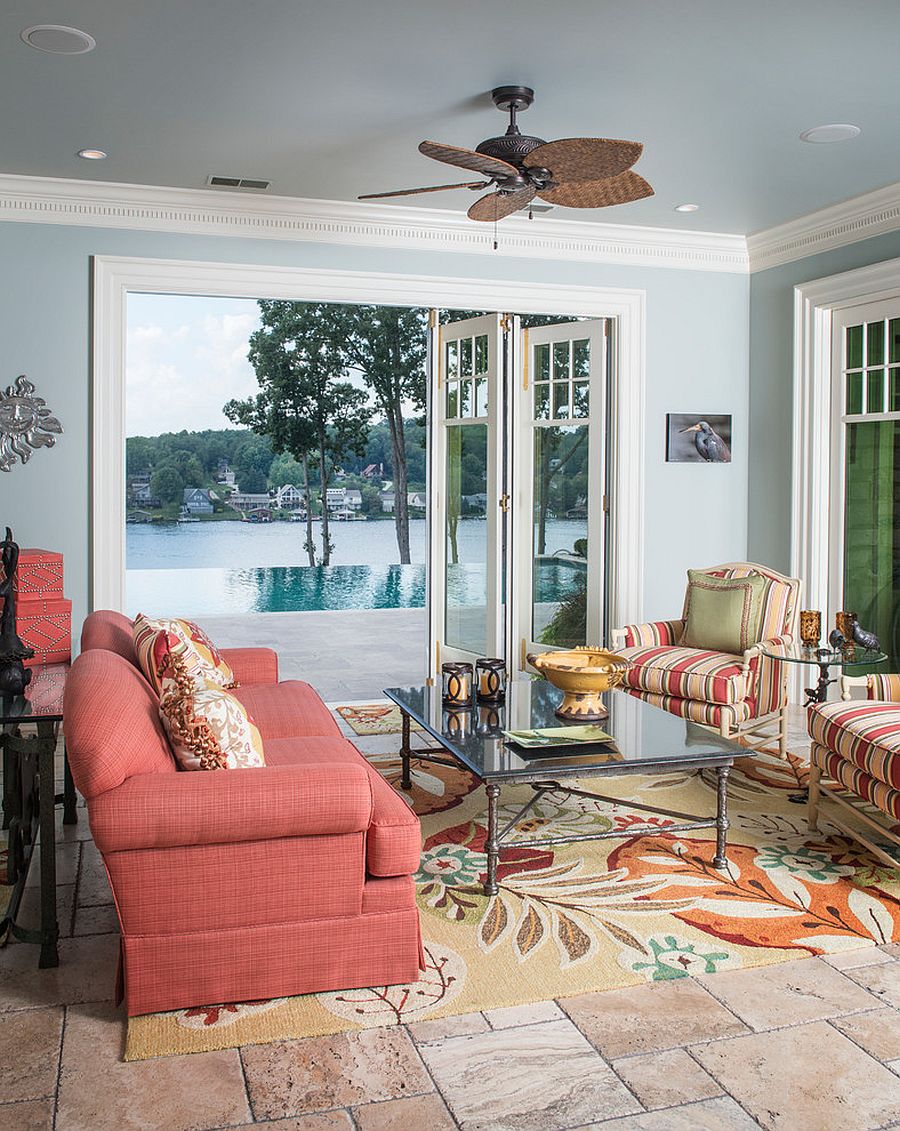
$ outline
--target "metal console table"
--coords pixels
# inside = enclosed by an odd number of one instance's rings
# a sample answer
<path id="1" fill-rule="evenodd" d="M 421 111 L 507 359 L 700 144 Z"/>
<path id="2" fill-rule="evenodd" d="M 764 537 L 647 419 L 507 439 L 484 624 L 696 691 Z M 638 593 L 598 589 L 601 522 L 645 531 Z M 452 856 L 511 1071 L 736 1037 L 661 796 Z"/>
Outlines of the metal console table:
<path id="1" fill-rule="evenodd" d="M 39 968 L 58 966 L 58 927 L 56 897 L 56 855 L 55 808 L 58 801 L 64 805 L 63 824 L 77 824 L 76 794 L 67 762 L 64 758 L 64 790 L 58 796 L 55 791 L 55 755 L 62 718 L 63 694 L 68 664 L 34 667 L 32 679 L 23 696 L 0 695 L 0 743 L 3 760 L 3 827 L 8 833 L 7 882 L 12 889 L 6 910 L 0 922 L 0 938 L 5 942 L 11 936 L 40 946 Z M 19 926 L 17 920 L 33 855 L 40 842 L 40 928 L 32 929 Z"/>

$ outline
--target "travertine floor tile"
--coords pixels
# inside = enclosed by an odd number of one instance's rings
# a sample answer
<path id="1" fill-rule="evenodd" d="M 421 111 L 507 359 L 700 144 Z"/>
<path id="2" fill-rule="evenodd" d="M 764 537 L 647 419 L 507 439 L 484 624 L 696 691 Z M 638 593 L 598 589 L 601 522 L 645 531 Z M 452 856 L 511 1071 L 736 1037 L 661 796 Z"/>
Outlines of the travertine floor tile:
<path id="1" fill-rule="evenodd" d="M 693 1104 L 637 1115 L 593 1125 L 589 1128 L 582 1128 L 578 1131 L 758 1131 L 759 1124 L 749 1117 L 734 1100 L 728 1097 L 721 1097 L 706 1100 Z"/>
<path id="2" fill-rule="evenodd" d="M 433 1086 L 408 1034 L 402 1028 L 383 1028 L 242 1048 L 242 1054 L 254 1116 L 269 1119 L 433 1091 Z"/>
<path id="3" fill-rule="evenodd" d="M 249 1122 L 252 1118 L 247 1101 L 238 1050 L 233 1049 L 179 1057 L 169 1057 L 126 1063 L 121 1060 L 124 1031 L 123 1014 L 111 1005 L 92 1005 L 68 1010 L 64 1036 L 56 1131 L 147 1131 L 151 1128 L 164 1128 L 168 1131 L 187 1131 Z"/>
<path id="4" fill-rule="evenodd" d="M 747 1031 L 745 1026 L 693 979 L 686 978 L 678 980 L 581 995 L 560 1000 L 560 1005 L 580 1029 L 606 1058 L 616 1058 L 632 1054 L 663 1050 L 676 1046 L 741 1034 Z"/>
<path id="5" fill-rule="evenodd" d="M 823 962 L 808 958 L 749 970 L 723 971 L 716 975 L 703 975 L 698 980 L 751 1028 L 758 1031 L 816 1020 L 873 1007 L 872 999 L 842 973 Z"/>
<path id="6" fill-rule="evenodd" d="M 229 1131 L 355 1131 L 352 1119 L 346 1111 L 338 1109 L 332 1111 L 306 1115 L 282 1120 L 243 1124 L 239 1127 L 229 1128 Z M 417 1131 L 429 1131 L 424 1126 Z"/>
<path id="7" fill-rule="evenodd" d="M 80 906 L 76 909 L 73 934 L 79 936 L 113 933 L 118 932 L 119 928 L 118 918 L 113 903 L 88 906 Z"/>
<path id="8" fill-rule="evenodd" d="M 877 964 L 892 961 L 892 956 L 879 947 L 869 946 L 820 956 L 823 961 L 839 970 L 848 970 L 858 967 Z"/>
<path id="9" fill-rule="evenodd" d="M 895 961 L 890 963 L 858 968 L 846 972 L 847 976 L 884 1003 L 900 1008 L 900 962 Z"/>
<path id="10" fill-rule="evenodd" d="M 455 1131 L 456 1125 L 441 1098 L 434 1093 L 366 1105 L 354 1108 L 353 1113 L 359 1131 L 451 1131 Z"/>
<path id="11" fill-rule="evenodd" d="M 56 845 L 56 880 L 58 885 L 74 884 L 77 876 L 81 846 L 80 842 L 71 842 Z M 38 844 L 31 861 L 26 882 L 26 887 L 39 887 L 41 882 L 40 873 L 41 848 Z"/>
<path id="12" fill-rule="evenodd" d="M 720 1095 L 722 1090 L 710 1076 L 683 1049 L 673 1049 L 663 1052 L 646 1054 L 614 1061 L 613 1068 L 642 1104 L 649 1109 L 670 1107 Z"/>
<path id="13" fill-rule="evenodd" d="M 0 1015 L 0 1103 L 41 1098 L 55 1093 L 59 1056 L 60 1036 L 64 1010 L 56 1008 L 31 1010 Z M 0 1127 L 4 1123 L 0 1113 Z"/>
<path id="14" fill-rule="evenodd" d="M 823 1021 L 716 1042 L 694 1048 L 694 1055 L 732 1096 L 769 1131 L 797 1131 L 809 1128 L 818 1131 L 870 1131 L 900 1119 L 900 1079 Z"/>
<path id="15" fill-rule="evenodd" d="M 0 1107 L 0 1125 L 6 1131 L 52 1131 L 53 1123 L 53 1101 L 49 1099 L 12 1103 L 7 1106 Z"/>
<path id="16" fill-rule="evenodd" d="M 562 1019 L 566 1016 L 553 1000 L 535 1003 L 485 1010 L 484 1015 L 492 1029 L 502 1029 L 542 1022 Z"/>
<path id="17" fill-rule="evenodd" d="M 639 1110 L 639 1105 L 568 1019 L 462 1037 L 450 1038 L 438 1044 L 422 1046 L 422 1054 L 453 1115 L 465 1131 L 551 1131 Z"/>
<path id="18" fill-rule="evenodd" d="M 82 862 L 78 879 L 77 902 L 79 906 L 88 906 L 113 902 L 108 879 L 101 855 L 92 842 L 85 842 L 83 850 Z"/>
<path id="19" fill-rule="evenodd" d="M 833 1025 L 866 1051 L 881 1061 L 888 1061 L 900 1058 L 900 1011 L 889 1007 L 830 1020 Z"/>
<path id="20" fill-rule="evenodd" d="M 25 944 L 6 947 L 0 965 L 0 1011 L 96 1001 L 111 1001 L 114 995 L 119 943 L 118 934 L 61 940 L 59 944 L 60 965 L 54 968 L 38 970 L 39 947 Z"/>
<path id="21" fill-rule="evenodd" d="M 74 914 L 75 884 L 57 885 L 57 919 L 61 938 L 71 937 Z M 21 902 L 16 921 L 19 926 L 30 929 L 40 928 L 41 916 L 41 893 L 39 887 L 26 887 Z M 19 940 L 11 939 L 14 943 Z"/>
<path id="22" fill-rule="evenodd" d="M 417 1043 L 433 1042 L 452 1036 L 470 1035 L 488 1030 L 489 1026 L 484 1016 L 477 1012 L 413 1023 L 408 1026 L 409 1031 Z"/>
<path id="23" fill-rule="evenodd" d="M 890 956 L 896 959 L 900 959 L 900 942 L 891 943 L 882 945 L 879 949 Z"/>

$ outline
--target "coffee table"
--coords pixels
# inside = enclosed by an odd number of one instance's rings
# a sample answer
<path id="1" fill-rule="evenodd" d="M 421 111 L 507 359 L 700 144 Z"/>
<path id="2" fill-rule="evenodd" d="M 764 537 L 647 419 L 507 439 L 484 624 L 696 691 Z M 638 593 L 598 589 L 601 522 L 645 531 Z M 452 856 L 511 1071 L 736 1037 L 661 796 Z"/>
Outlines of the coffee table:
<path id="1" fill-rule="evenodd" d="M 709 827 L 716 827 L 716 851 L 712 862 L 715 868 L 726 868 L 727 780 L 735 759 L 748 754 L 746 749 L 697 724 L 679 718 L 623 692 L 611 691 L 604 696 L 610 715 L 600 726 L 615 738 L 614 745 L 596 744 L 523 750 L 503 737 L 502 731 L 534 729 L 563 725 L 554 712 L 563 694 L 546 681 L 521 681 L 509 683 L 505 702 L 498 707 L 474 706 L 465 712 L 449 711 L 443 706 L 440 686 L 426 685 L 385 689 L 384 693 L 402 712 L 401 788 L 411 789 L 410 766 L 413 759 L 468 769 L 484 784 L 487 797 L 487 874 L 483 892 L 491 896 L 497 892 L 497 868 L 501 845 L 544 794 L 555 793 L 621 804 L 615 798 L 563 784 L 560 779 L 665 773 L 675 770 L 716 769 L 716 816 L 690 814 L 629 801 L 630 808 L 678 819 L 680 824 L 631 830 L 627 833 L 678 833 Z M 501 784 L 528 783 L 535 793 L 501 830 L 499 826 L 499 797 Z M 622 837 L 621 830 L 524 840 L 516 839 L 517 848 Z M 413 720 L 439 745 L 440 749 L 412 748 L 410 739 Z"/>

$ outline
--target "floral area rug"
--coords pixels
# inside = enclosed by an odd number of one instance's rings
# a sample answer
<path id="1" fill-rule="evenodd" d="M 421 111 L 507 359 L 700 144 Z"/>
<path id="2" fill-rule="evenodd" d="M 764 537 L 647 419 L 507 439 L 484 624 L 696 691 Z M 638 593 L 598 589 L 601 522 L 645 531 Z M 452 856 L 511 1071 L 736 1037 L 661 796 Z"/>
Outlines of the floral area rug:
<path id="1" fill-rule="evenodd" d="M 400 733 L 402 725 L 400 708 L 392 703 L 384 701 L 378 702 L 349 704 L 333 707 L 336 712 L 359 737 Z M 414 723 L 410 725 L 412 731 L 420 731 L 421 727 Z"/>
<path id="2" fill-rule="evenodd" d="M 131 1019 L 125 1059 L 200 1051 L 400 1023 L 784 961 L 900 940 L 900 871 L 885 868 L 822 818 L 818 834 L 806 831 L 806 807 L 788 800 L 798 787 L 798 768 L 764 754 L 740 760 L 729 780 L 730 828 L 727 871 L 713 869 L 714 829 L 679 836 L 667 832 L 668 817 L 650 817 L 653 834 L 631 801 L 700 814 L 715 812 L 715 773 L 704 772 L 594 779 L 593 788 L 619 799 L 615 807 L 583 798 L 547 795 L 517 829 L 518 839 L 619 829 L 620 838 L 537 848 L 508 844 L 501 855 L 499 894 L 484 896 L 485 793 L 466 771 L 422 763 L 414 769 L 411 802 L 421 819 L 424 845 L 417 887 L 427 968 L 416 984 L 319 994 L 235 1005 L 219 1005 Z M 529 786 L 503 786 L 501 827 L 531 794 Z M 390 782 L 399 778 L 399 762 L 392 754 L 370 758 Z"/>

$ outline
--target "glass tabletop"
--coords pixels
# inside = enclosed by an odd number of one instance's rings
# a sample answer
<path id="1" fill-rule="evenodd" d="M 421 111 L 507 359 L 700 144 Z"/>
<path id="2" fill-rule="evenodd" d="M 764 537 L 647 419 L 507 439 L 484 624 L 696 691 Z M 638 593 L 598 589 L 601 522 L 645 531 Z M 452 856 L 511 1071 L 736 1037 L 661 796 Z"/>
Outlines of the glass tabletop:
<path id="1" fill-rule="evenodd" d="M 884 652 L 869 650 L 856 646 L 852 653 L 833 649 L 829 647 L 821 648 L 796 643 L 783 650 L 762 648 L 762 653 L 768 657 L 782 659 L 789 663 L 808 664 L 820 666 L 847 668 L 854 666 L 879 664 L 887 661 L 887 656 Z"/>
<path id="2" fill-rule="evenodd" d="M 22 696 L 0 695 L 0 725 L 40 721 L 57 722 L 62 720 L 63 695 L 66 678 L 70 665 L 66 663 L 48 665 L 42 665 L 32 668 L 32 677 Z"/>
<path id="3" fill-rule="evenodd" d="M 477 704 L 462 713 L 445 709 L 440 685 L 385 689 L 385 695 L 399 706 L 428 733 L 482 779 L 550 775 L 638 772 L 642 769 L 674 768 L 685 763 L 720 765 L 746 753 L 744 748 L 719 736 L 707 728 L 682 719 L 621 691 L 610 691 L 603 696 L 610 715 L 598 725 L 614 738 L 612 743 L 524 749 L 505 739 L 502 732 L 562 726 L 566 723 L 554 714 L 563 693 L 546 681 L 515 680 L 509 683 L 505 702 L 495 709 Z"/>

